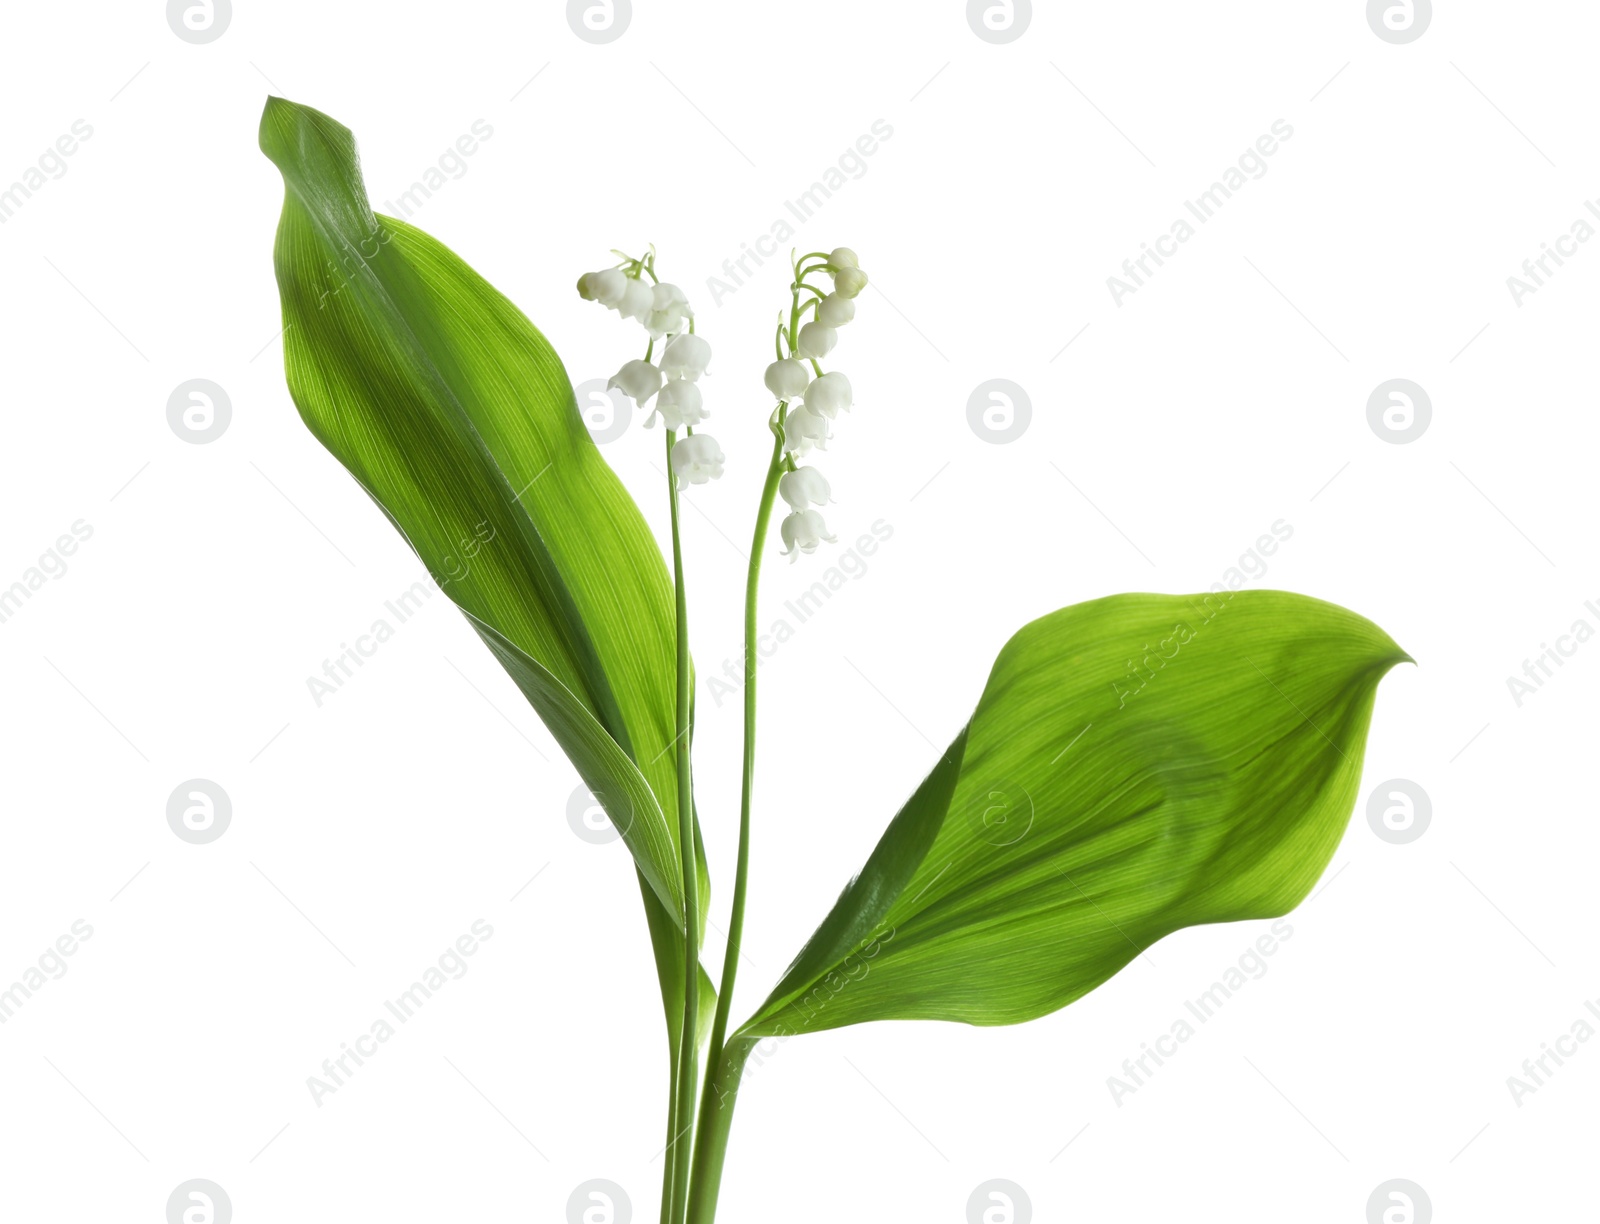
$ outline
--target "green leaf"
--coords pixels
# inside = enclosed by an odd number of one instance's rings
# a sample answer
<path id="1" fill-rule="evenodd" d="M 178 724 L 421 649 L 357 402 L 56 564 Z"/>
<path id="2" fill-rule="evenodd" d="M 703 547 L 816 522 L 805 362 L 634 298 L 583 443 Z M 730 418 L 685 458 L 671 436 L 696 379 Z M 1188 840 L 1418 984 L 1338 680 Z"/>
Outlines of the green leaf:
<path id="1" fill-rule="evenodd" d="M 659 549 L 630 495 L 600 456 L 581 420 L 566 372 L 548 342 L 512 304 L 441 243 L 407 224 L 370 211 L 350 130 L 317 111 L 273 97 L 262 115 L 259 144 L 282 173 L 287 190 L 275 248 L 289 389 L 307 426 L 372 496 L 504 665 L 619 828 L 647 886 L 681 930 L 684 915 L 674 739 L 675 666 L 672 585 Z"/>
<path id="2" fill-rule="evenodd" d="M 675 1060 L 684 1016 L 683 999 L 684 958 L 681 929 L 674 924 L 653 893 L 642 890 L 663 997 L 669 1053 Z M 717 1002 L 717 990 L 702 963 L 698 975 L 696 1038 L 702 1048 L 709 1037 Z"/>
<path id="3" fill-rule="evenodd" d="M 1001 651 L 973 717 L 889 827 L 877 848 L 759 1012 L 740 1031 L 745 1036 L 792 1034 L 881 1019 L 941 1019 L 986 1025 L 1022 1022 L 1058 1009 L 1100 985 L 1149 945 L 1184 926 L 1282 915 L 1304 898 L 1325 868 L 1347 824 L 1359 785 L 1364 747 L 1378 681 L 1406 655 L 1376 625 L 1334 605 L 1282 591 L 1197 596 L 1121 595 L 1067 608 L 1025 626 Z"/>

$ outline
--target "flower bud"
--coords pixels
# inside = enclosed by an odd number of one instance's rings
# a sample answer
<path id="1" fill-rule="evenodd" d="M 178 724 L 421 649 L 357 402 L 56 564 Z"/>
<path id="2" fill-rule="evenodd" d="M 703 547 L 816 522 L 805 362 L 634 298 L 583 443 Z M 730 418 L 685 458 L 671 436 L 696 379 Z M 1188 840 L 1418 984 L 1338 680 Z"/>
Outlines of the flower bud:
<path id="1" fill-rule="evenodd" d="M 587 300 L 595 300 L 608 307 L 614 307 L 620 301 L 628 282 L 623 273 L 616 269 L 608 269 L 584 274 L 579 280 L 578 289 L 580 296 Z"/>
<path id="2" fill-rule="evenodd" d="M 702 433 L 678 439 L 674 444 L 671 456 L 671 464 L 680 489 L 692 484 L 697 485 L 719 478 L 723 475 L 724 456 L 715 440 L 709 435 Z"/>
<path id="3" fill-rule="evenodd" d="M 834 328 L 816 321 L 811 321 L 802 326 L 798 335 L 798 351 L 801 356 L 815 360 L 825 357 L 837 344 L 838 334 Z"/>
<path id="4" fill-rule="evenodd" d="M 830 371 L 817 378 L 805 393 L 805 404 L 815 413 L 830 420 L 837 418 L 839 410 L 849 410 L 853 402 L 853 392 L 849 380 L 841 371 Z"/>
<path id="5" fill-rule="evenodd" d="M 681 379 L 668 380 L 656 399 L 655 411 L 646 422 L 647 427 L 652 427 L 658 414 L 668 430 L 676 431 L 686 426 L 698 425 L 709 413 L 704 410 L 702 393 L 695 382 Z"/>
<path id="6" fill-rule="evenodd" d="M 835 293 L 827 296 L 819 303 L 816 314 L 816 319 L 827 326 L 837 328 L 853 321 L 856 309 L 854 299 Z"/>
<path id="7" fill-rule="evenodd" d="M 803 395 L 811 379 L 811 371 L 804 362 L 794 358 L 789 358 L 773 362 L 767 367 L 764 380 L 766 387 L 779 400 L 794 400 Z"/>
<path id="8" fill-rule="evenodd" d="M 785 518 L 780 529 L 783 542 L 787 545 L 782 554 L 790 556 L 792 562 L 798 559 L 798 553 L 813 553 L 821 541 L 836 542 L 836 537 L 829 534 L 822 516 L 814 509 L 795 511 Z"/>
<path id="9" fill-rule="evenodd" d="M 784 473 L 779 479 L 778 492 L 794 510 L 803 510 L 809 505 L 823 505 L 829 501 L 831 492 L 828 482 L 817 469 L 808 466 Z"/>
<path id="10" fill-rule="evenodd" d="M 675 335 L 667 344 L 662 354 L 661 367 L 669 378 L 695 381 L 705 373 L 711 356 L 711 347 L 704 339 L 689 333 Z"/>
<path id="11" fill-rule="evenodd" d="M 635 359 L 625 363 L 607 383 L 607 390 L 619 388 L 637 404 L 642 405 L 659 391 L 662 385 L 662 371 L 643 359 Z"/>
<path id="12" fill-rule="evenodd" d="M 834 248 L 828 257 L 828 262 L 834 269 L 859 268 L 858 258 L 855 252 L 847 247 Z"/>
<path id="13" fill-rule="evenodd" d="M 846 298 L 854 298 L 865 288 L 868 282 L 867 274 L 858 268 L 848 267 L 837 271 L 834 276 L 835 293 Z"/>

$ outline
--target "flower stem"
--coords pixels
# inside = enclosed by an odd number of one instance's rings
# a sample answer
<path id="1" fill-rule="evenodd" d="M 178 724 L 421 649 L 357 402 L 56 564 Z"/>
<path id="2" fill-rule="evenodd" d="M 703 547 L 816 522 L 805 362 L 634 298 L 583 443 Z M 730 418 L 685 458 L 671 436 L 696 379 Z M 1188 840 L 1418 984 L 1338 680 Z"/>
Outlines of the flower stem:
<path id="1" fill-rule="evenodd" d="M 702 1161 L 710 1162 L 710 1211 L 714 1212 L 716 1193 L 731 1120 L 732 1102 L 745 1057 L 726 1060 L 737 1065 L 724 1068 L 724 1048 L 740 954 L 747 892 L 755 756 L 758 588 L 761 564 L 778 482 L 784 470 L 783 434 L 775 419 L 774 448 L 762 490 L 752 542 L 745 596 L 744 706 L 744 741 L 739 840 L 726 950 L 715 1017 L 707 1057 L 707 1073 L 698 1125 L 702 1133 L 717 1133 L 717 1140 L 697 1153 L 696 1174 Z M 693 1206 L 702 1211 L 702 1193 L 697 1175 Z"/>
<path id="2" fill-rule="evenodd" d="M 676 710 L 675 741 L 678 791 L 677 798 L 680 855 L 682 860 L 685 926 L 684 931 L 684 1009 L 675 1077 L 675 1127 L 667 1155 L 677 1170 L 672 1177 L 672 1222 L 682 1221 L 687 1204 L 688 1177 L 693 1139 L 695 1095 L 699 1077 L 696 1071 L 699 957 L 699 909 L 690 766 L 689 722 L 690 712 L 690 682 L 685 581 L 681 549 L 678 487 L 671 464 L 675 433 L 666 431 L 666 444 L 676 604 Z"/>

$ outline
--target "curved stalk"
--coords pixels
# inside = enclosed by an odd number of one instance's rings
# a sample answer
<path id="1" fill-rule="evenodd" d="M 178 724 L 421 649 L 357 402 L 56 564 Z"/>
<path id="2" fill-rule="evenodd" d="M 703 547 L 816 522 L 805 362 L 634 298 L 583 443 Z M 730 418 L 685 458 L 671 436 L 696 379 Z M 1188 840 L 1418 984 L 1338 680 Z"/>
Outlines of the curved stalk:
<path id="1" fill-rule="evenodd" d="M 678 821 L 685 907 L 684 1011 L 673 1089 L 675 1097 L 675 1128 L 666 1157 L 674 1167 L 671 1194 L 671 1222 L 681 1221 L 686 1208 L 697 1080 L 698 952 L 698 895 L 693 818 L 689 734 L 690 681 L 685 582 L 680 537 L 679 496 L 671 461 L 675 432 L 666 431 L 666 449 L 673 552 L 676 612 L 676 707 L 675 740 L 678 788 Z"/>
<path id="2" fill-rule="evenodd" d="M 755 752 L 757 644 L 757 612 L 760 569 L 779 479 L 785 470 L 780 409 L 774 424 L 774 447 L 762 491 L 754 531 L 745 591 L 744 743 L 739 837 L 735 879 L 720 990 L 707 1057 L 708 1072 L 701 1103 L 698 1128 L 702 1134 L 721 1123 L 720 1138 L 709 1148 L 703 1140 L 698 1146 L 695 1174 L 696 1191 L 690 1209 L 696 1209 L 702 1196 L 698 1187 L 701 1161 L 713 1160 L 715 1169 L 710 1189 L 712 1212 L 731 1118 L 732 1096 L 737 1087 L 737 1071 L 729 1088 L 724 1080 L 724 1047 L 741 947 L 747 892 Z M 741 1072 L 744 1059 L 742 1054 L 737 1061 Z"/>
<path id="3" fill-rule="evenodd" d="M 720 991 L 707 1058 L 707 1068 L 716 1068 L 723 1050 L 742 941 L 742 931 L 748 883 L 749 850 L 755 754 L 757 644 L 757 598 L 762 557 L 779 478 L 783 473 L 782 452 L 783 440 L 781 434 L 776 439 L 759 505 L 747 576 L 745 607 L 744 740 L 740 825 L 735 878 Z M 709 1079 L 704 1099 L 710 1100 Z"/>

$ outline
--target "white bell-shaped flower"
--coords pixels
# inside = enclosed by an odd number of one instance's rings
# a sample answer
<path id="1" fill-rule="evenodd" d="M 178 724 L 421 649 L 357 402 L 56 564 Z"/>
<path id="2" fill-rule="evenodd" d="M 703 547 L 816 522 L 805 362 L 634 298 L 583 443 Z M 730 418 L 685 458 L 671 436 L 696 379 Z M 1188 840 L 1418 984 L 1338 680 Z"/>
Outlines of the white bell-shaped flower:
<path id="1" fill-rule="evenodd" d="M 722 477 L 724 465 L 724 456 L 715 440 L 709 435 L 701 433 L 678 439 L 672 449 L 671 464 L 680 489 L 690 485 L 698 485 Z"/>
<path id="2" fill-rule="evenodd" d="M 828 436 L 826 419 L 813 411 L 805 404 L 788 411 L 784 420 L 785 451 L 798 457 L 804 457 L 813 447 L 825 450 Z"/>
<path id="3" fill-rule="evenodd" d="M 652 308 L 642 321 L 653 339 L 683 331 L 685 321 L 694 317 L 686 296 L 678 286 L 663 282 L 653 286 Z"/>
<path id="4" fill-rule="evenodd" d="M 841 247 L 833 249 L 828 258 L 829 263 L 834 269 L 859 268 L 859 263 L 856 253 L 848 247 Z"/>
<path id="5" fill-rule="evenodd" d="M 587 300 L 595 300 L 608 307 L 615 307 L 620 300 L 627 286 L 628 278 L 619 270 L 613 268 L 584 274 L 578 281 L 578 289 L 580 296 Z"/>
<path id="6" fill-rule="evenodd" d="M 681 288 L 671 283 L 661 282 L 653 286 L 653 310 L 663 310 L 676 307 L 683 316 L 693 318 L 693 313 L 686 295 Z"/>
<path id="7" fill-rule="evenodd" d="M 703 396 L 697 384 L 683 379 L 675 379 L 667 381 L 657 397 L 654 411 L 645 423 L 647 428 L 653 426 L 658 415 L 668 430 L 676 431 L 684 427 L 697 425 L 710 414 L 703 408 Z"/>
<path id="8" fill-rule="evenodd" d="M 653 309 L 653 290 L 651 285 L 639 279 L 629 279 L 622 295 L 615 307 L 623 319 L 634 319 L 644 323 Z"/>
<path id="9" fill-rule="evenodd" d="M 831 491 L 828 481 L 817 469 L 808 466 L 784 473 L 779 479 L 778 492 L 794 510 L 804 510 L 809 505 L 823 505 L 829 502 Z"/>
<path id="10" fill-rule="evenodd" d="M 683 333 L 675 336 L 666 344 L 661 360 L 661 366 L 669 378 L 678 379 L 696 380 L 705 373 L 711 356 L 711 347 L 707 341 L 691 333 Z"/>
<path id="11" fill-rule="evenodd" d="M 773 362 L 767 367 L 764 378 L 765 386 L 778 400 L 791 401 L 798 399 L 804 394 L 811 380 L 811 369 L 802 361 L 792 357 Z"/>
<path id="12" fill-rule="evenodd" d="M 683 330 L 687 319 L 675 306 L 659 310 L 650 310 L 641 321 L 652 339 L 659 339 L 663 336 L 677 333 Z"/>
<path id="13" fill-rule="evenodd" d="M 835 419 L 841 410 L 849 410 L 853 402 L 853 392 L 849 379 L 840 371 L 830 371 L 817 378 L 808 389 L 805 399 L 806 405 L 815 413 L 830 420 Z"/>
<path id="14" fill-rule="evenodd" d="M 846 298 L 855 298 L 865 288 L 868 282 L 867 273 L 856 267 L 845 267 L 834 274 L 835 293 Z"/>
<path id="15" fill-rule="evenodd" d="M 812 554 L 822 541 L 836 542 L 836 537 L 828 533 L 826 525 L 820 513 L 813 508 L 790 513 L 781 524 L 781 535 L 786 547 L 782 554 L 790 556 L 792 562 L 798 559 L 798 553 Z"/>
<path id="16" fill-rule="evenodd" d="M 800 330 L 798 336 L 798 351 L 801 356 L 815 360 L 826 357 L 837 343 L 838 335 L 836 329 L 816 321 L 812 321 L 805 324 Z"/>
<path id="17" fill-rule="evenodd" d="M 663 375 L 659 368 L 645 360 L 635 359 L 625 363 L 607 383 L 607 390 L 619 388 L 638 405 L 642 405 L 661 389 Z"/>
<path id="18" fill-rule="evenodd" d="M 816 314 L 817 321 L 831 328 L 837 328 L 851 322 L 855 315 L 856 308 L 854 299 L 835 293 L 827 296 L 819 303 Z"/>

